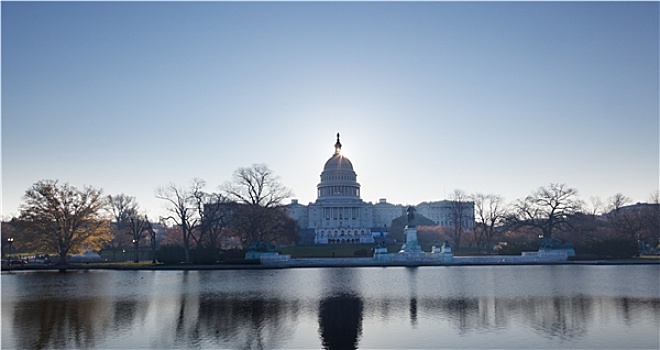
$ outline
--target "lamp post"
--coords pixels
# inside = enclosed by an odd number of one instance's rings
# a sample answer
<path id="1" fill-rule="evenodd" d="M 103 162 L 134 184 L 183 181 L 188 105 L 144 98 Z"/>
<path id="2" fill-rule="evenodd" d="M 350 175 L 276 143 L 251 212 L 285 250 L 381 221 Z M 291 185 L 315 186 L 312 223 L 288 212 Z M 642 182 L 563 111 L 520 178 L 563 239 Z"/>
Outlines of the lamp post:
<path id="1" fill-rule="evenodd" d="M 134 262 L 137 263 L 139 262 L 139 240 L 137 239 L 133 239 L 132 241 L 134 245 Z"/>
<path id="2" fill-rule="evenodd" d="M 9 251 L 8 260 L 12 259 L 11 258 L 12 249 L 13 245 L 14 238 L 12 237 L 8 237 L 10 238 L 7 238 L 8 245 L 9 247 Z"/>

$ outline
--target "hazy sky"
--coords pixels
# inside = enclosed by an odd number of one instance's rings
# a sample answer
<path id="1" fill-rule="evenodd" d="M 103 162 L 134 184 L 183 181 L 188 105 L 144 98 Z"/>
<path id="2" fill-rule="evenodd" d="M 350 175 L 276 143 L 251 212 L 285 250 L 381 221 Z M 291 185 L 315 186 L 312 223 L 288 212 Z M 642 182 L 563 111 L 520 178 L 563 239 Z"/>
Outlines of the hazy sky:
<path id="1" fill-rule="evenodd" d="M 183 186 L 196 177 L 204 179 L 213 192 L 239 167 L 265 162 L 303 204 L 316 200 L 316 189 L 324 163 L 334 152 L 335 134 L 340 131 L 344 154 L 353 162 L 364 200 L 408 204 L 444 199 L 454 190 L 501 194 L 510 202 L 552 182 L 578 188 L 580 199 L 607 198 L 619 192 L 637 201 L 647 201 L 659 183 L 659 2 L 625 3 L 482 3 L 227 3 L 209 2 L 187 3 L 24 3 L 2 2 L 2 216 L 17 215 L 24 191 L 40 179 L 56 179 L 80 187 L 87 185 L 102 188 L 105 193 L 134 195 L 151 218 L 164 214 L 164 201 L 154 198 L 154 190 L 171 182 Z"/>

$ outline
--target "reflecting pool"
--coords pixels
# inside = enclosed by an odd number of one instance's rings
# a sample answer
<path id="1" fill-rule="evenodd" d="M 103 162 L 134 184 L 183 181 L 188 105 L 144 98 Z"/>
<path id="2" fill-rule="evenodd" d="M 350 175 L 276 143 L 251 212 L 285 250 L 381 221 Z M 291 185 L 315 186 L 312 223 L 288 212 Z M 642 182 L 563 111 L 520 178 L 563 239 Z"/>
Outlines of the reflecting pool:
<path id="1" fill-rule="evenodd" d="M 619 265 L 603 266 L 557 265 L 553 266 L 494 266 L 315 268 L 261 270 L 151 271 L 17 272 L 2 274 L 2 348 L 91 348 L 110 349 L 173 348 L 244 349 L 388 349 L 495 348 L 660 349 L 660 265 Z"/>

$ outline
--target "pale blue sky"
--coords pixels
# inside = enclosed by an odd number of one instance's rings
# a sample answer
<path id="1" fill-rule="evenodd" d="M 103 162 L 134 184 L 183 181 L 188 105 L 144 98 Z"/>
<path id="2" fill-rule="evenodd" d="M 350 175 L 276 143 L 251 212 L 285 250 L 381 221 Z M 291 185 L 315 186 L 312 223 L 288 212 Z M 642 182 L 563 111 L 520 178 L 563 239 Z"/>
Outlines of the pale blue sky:
<path id="1" fill-rule="evenodd" d="M 581 199 L 610 197 L 619 191 L 637 201 L 646 201 L 659 183 L 659 7 L 657 2 L 629 3 L 298 3 L 113 3 L 2 3 L 2 216 L 17 215 L 24 191 L 39 179 L 57 179 L 80 187 L 87 185 L 103 188 L 106 194 L 132 194 L 152 218 L 164 213 L 162 201 L 154 198 L 154 189 L 172 182 L 184 186 L 195 176 L 207 181 L 209 190 L 216 190 L 238 167 L 266 162 L 302 203 L 314 201 L 323 164 L 332 155 L 336 132 L 341 132 L 344 152 L 354 164 L 365 200 L 409 204 L 446 198 L 454 189 L 501 194 L 510 202 L 552 182 L 577 187 Z"/>

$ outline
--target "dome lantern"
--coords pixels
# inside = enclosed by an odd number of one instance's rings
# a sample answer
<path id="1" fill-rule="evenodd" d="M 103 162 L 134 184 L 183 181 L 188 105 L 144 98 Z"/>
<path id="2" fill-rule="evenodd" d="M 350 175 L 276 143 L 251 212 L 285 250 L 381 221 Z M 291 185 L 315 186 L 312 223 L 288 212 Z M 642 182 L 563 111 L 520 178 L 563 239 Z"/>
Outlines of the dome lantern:
<path id="1" fill-rule="evenodd" d="M 340 142 L 340 135 L 338 131 L 337 136 L 337 140 L 335 144 L 335 154 L 338 155 L 341 153 L 341 149 L 342 145 Z"/>

